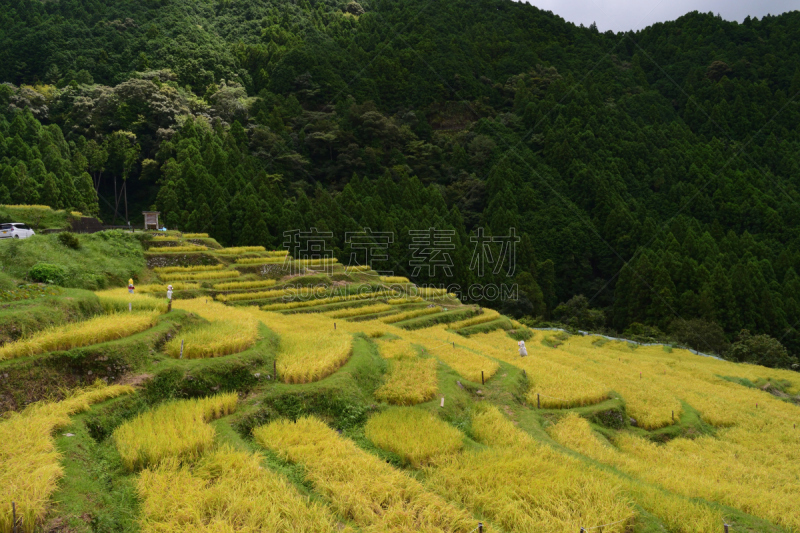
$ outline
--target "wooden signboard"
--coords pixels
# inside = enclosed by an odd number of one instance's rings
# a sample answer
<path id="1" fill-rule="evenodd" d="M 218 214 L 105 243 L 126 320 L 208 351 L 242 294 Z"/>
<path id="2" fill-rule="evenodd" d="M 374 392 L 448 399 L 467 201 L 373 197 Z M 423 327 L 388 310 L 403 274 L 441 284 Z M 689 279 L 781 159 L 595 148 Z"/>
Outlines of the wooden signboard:
<path id="1" fill-rule="evenodd" d="M 158 216 L 161 212 L 143 212 L 144 218 L 144 229 L 158 229 L 159 224 L 158 221 Z"/>

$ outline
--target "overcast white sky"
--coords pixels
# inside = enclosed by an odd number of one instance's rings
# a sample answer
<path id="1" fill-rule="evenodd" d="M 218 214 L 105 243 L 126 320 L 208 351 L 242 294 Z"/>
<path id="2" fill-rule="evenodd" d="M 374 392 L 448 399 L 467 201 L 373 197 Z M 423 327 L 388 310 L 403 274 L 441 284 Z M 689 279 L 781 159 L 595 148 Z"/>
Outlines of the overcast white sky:
<path id="1" fill-rule="evenodd" d="M 542 9 L 551 11 L 567 20 L 576 24 L 582 23 L 587 26 L 595 21 L 601 33 L 609 30 L 618 31 L 637 30 L 656 23 L 675 19 L 691 11 L 710 12 L 721 15 L 724 19 L 741 21 L 748 15 L 760 18 L 767 14 L 776 15 L 787 11 L 800 9 L 800 0 L 526 0 L 530 3 Z"/>

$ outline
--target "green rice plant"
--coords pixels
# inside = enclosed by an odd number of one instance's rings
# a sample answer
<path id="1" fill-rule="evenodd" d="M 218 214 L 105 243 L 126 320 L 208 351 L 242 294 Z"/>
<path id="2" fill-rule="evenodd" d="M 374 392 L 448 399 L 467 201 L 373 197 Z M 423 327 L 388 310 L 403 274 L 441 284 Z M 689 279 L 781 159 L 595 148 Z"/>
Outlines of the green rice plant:
<path id="1" fill-rule="evenodd" d="M 189 273 L 196 272 L 220 270 L 224 269 L 227 265 L 221 264 L 207 265 L 181 266 L 159 267 L 153 268 L 153 271 L 158 274 L 179 273 Z"/>
<path id="2" fill-rule="evenodd" d="M 159 274 L 159 279 L 165 282 L 182 281 L 196 281 L 222 279 L 238 277 L 242 274 L 236 270 L 215 270 L 213 271 L 185 272 L 179 272 L 163 274 Z"/>
<path id="3" fill-rule="evenodd" d="M 227 393 L 201 399 L 181 400 L 169 402 L 144 413 L 118 427 L 112 434 L 113 439 L 123 464 L 129 472 L 151 465 L 156 465 L 168 458 L 177 458 L 183 460 L 194 460 L 200 457 L 204 451 L 213 445 L 216 430 L 207 422 L 236 411 L 238 397 L 236 393 Z"/>
<path id="4" fill-rule="evenodd" d="M 57 450 L 53 432 L 70 424 L 70 415 L 88 410 L 91 404 L 134 392 L 133 387 L 120 385 L 106 386 L 100 382 L 92 388 L 74 391 L 60 402 L 32 404 L 19 413 L 10 412 L 0 419 L 0 495 L 0 501 L 4 502 L 0 511 L 0 531 L 11 533 L 14 529 L 10 502 L 15 501 L 20 533 L 31 533 L 42 530 L 40 525 L 51 505 L 50 499 L 58 487 L 58 481 L 64 474 L 64 469 L 61 465 L 61 453 Z"/>
<path id="5" fill-rule="evenodd" d="M 175 236 L 160 235 L 157 235 L 153 236 L 153 241 L 158 242 L 170 242 L 175 241 L 176 243 L 179 239 L 179 238 Z"/>
<path id="6" fill-rule="evenodd" d="M 383 322 L 388 324 L 402 321 L 422 316 L 441 312 L 442 308 L 438 306 L 431 307 L 416 309 L 414 310 L 387 316 L 380 319 Z"/>
<path id="7" fill-rule="evenodd" d="M 367 271 L 372 270 L 372 267 L 368 265 L 349 265 L 344 268 L 348 272 L 363 272 Z"/>
<path id="8" fill-rule="evenodd" d="M 186 239 L 199 238 L 208 238 L 210 234 L 206 233 L 184 233 L 182 237 Z"/>
<path id="9" fill-rule="evenodd" d="M 7 359 L 34 355 L 56 350 L 67 350 L 78 347 L 86 346 L 126 337 L 152 327 L 158 316 L 158 312 L 125 312 L 99 316 L 85 321 L 47 328 L 38 332 L 32 336 L 0 346 L 0 361 Z"/>
<path id="10" fill-rule="evenodd" d="M 463 448 L 463 434 L 457 429 L 427 411 L 413 408 L 394 407 L 371 417 L 365 427 L 365 436 L 374 444 L 383 449 L 397 454 L 416 468 L 433 463 L 445 456 L 456 454 Z"/>
<path id="11" fill-rule="evenodd" d="M 395 309 L 390 305 L 384 304 L 376 304 L 359 307 L 349 308 L 325 313 L 325 315 L 331 318 L 344 318 L 361 316 L 389 311 Z"/>
<path id="12" fill-rule="evenodd" d="M 145 252 L 151 254 L 160 253 L 170 253 L 187 252 L 191 252 L 204 251 L 208 249 L 206 246 L 200 245 L 180 245 L 182 246 L 160 247 L 152 247 Z"/>
<path id="13" fill-rule="evenodd" d="M 274 286 L 278 281 L 271 279 L 255 281 L 227 282 L 220 283 L 212 285 L 214 290 L 239 290 L 263 288 Z"/>
<path id="14" fill-rule="evenodd" d="M 264 252 L 265 248 L 262 246 L 242 246 L 241 247 L 237 247 L 223 248 L 214 251 L 218 254 L 225 255 L 238 255 L 246 253 L 255 252 Z"/>

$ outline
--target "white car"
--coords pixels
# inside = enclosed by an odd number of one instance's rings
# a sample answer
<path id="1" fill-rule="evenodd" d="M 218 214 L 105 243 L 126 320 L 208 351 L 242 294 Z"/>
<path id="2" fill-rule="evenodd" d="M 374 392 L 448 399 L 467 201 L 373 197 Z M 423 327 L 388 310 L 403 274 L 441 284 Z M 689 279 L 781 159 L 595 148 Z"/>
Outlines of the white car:
<path id="1" fill-rule="evenodd" d="M 35 235 L 34 231 L 27 225 L 23 223 L 0 223 L 0 239 L 12 238 L 23 239 Z"/>

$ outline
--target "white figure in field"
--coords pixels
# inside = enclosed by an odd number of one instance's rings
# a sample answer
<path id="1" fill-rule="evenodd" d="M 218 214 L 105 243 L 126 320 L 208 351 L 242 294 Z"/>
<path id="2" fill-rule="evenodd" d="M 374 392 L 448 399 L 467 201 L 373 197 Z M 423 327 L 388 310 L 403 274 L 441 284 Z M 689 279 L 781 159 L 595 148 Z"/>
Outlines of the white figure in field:
<path id="1" fill-rule="evenodd" d="M 167 288 L 167 299 L 170 300 L 172 299 L 173 287 L 170 283 Z"/>
<path id="2" fill-rule="evenodd" d="M 522 358 L 523 357 L 527 356 L 528 354 L 526 349 L 524 340 L 520 340 L 518 343 L 519 350 L 519 354 Z"/>

